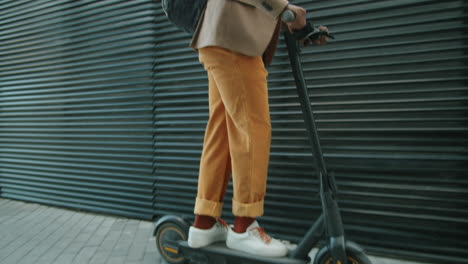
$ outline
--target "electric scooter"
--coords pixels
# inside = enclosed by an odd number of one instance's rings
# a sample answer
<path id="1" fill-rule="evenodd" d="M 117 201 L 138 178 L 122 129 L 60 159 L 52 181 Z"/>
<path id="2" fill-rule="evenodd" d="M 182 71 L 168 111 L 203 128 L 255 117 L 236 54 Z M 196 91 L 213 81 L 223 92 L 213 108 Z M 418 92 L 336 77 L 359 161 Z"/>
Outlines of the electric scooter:
<path id="1" fill-rule="evenodd" d="M 294 250 L 290 250 L 286 258 L 271 258 L 253 255 L 227 248 L 225 243 L 217 243 L 201 248 L 190 248 L 186 242 L 188 235 L 190 223 L 180 217 L 170 215 L 164 216 L 155 223 L 154 234 L 156 238 L 156 247 L 165 261 L 171 264 L 191 263 L 197 264 L 310 264 L 309 252 L 325 237 L 327 244 L 319 250 L 314 259 L 313 264 L 372 264 L 363 249 L 355 243 L 345 239 L 343 225 L 336 198 L 337 190 L 334 173 L 328 174 L 322 152 L 315 122 L 303 73 L 300 57 L 300 46 L 297 40 L 303 40 L 307 38 L 311 40 L 317 40 L 324 34 L 331 38 L 334 38 L 326 32 L 318 30 L 309 22 L 303 30 L 293 33 L 285 32 L 285 38 L 291 65 L 312 150 L 320 182 L 320 195 L 323 212 L 311 227 Z M 284 21 L 294 21 L 294 16 L 288 13 L 289 17 L 282 16 Z"/>

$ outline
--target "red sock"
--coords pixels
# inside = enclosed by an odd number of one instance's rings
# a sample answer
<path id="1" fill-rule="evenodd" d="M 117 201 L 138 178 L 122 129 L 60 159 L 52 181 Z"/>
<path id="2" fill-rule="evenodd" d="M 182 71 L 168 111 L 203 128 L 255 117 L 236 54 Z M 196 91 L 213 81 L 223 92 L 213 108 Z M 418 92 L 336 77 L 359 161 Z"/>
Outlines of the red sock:
<path id="1" fill-rule="evenodd" d="M 216 219 L 214 217 L 201 215 L 196 215 L 195 219 L 194 224 L 193 226 L 200 229 L 210 229 L 216 223 Z"/>
<path id="2" fill-rule="evenodd" d="M 255 220 L 255 218 L 245 217 L 235 217 L 234 227 L 233 230 L 237 233 L 242 233 L 246 232 L 247 227 L 249 227 Z"/>

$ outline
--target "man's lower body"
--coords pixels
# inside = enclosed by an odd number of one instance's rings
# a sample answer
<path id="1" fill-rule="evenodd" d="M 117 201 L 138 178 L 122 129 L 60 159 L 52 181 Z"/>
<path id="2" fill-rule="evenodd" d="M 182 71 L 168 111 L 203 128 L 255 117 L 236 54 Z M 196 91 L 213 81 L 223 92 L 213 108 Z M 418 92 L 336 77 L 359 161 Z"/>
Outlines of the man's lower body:
<path id="1" fill-rule="evenodd" d="M 271 137 L 271 129 L 267 85 L 267 74 L 261 56 L 255 57 L 247 56 L 217 47 L 207 47 L 199 50 L 199 57 L 208 74 L 209 82 L 209 119 L 206 129 L 200 167 L 197 198 L 194 212 L 196 216 L 195 224 L 191 229 L 189 236 L 189 243 L 196 247 L 203 246 L 211 242 L 224 239 L 223 234 L 227 235 L 227 243 L 229 247 L 252 253 L 268 256 L 281 256 L 286 254 L 286 248 L 278 241 L 268 236 L 254 219 L 263 215 L 264 198 L 265 194 Z M 236 218 L 233 229 L 229 228 L 215 220 L 221 216 L 224 196 L 232 171 L 233 191 L 232 211 Z M 208 238 L 202 238 L 204 233 Z"/>

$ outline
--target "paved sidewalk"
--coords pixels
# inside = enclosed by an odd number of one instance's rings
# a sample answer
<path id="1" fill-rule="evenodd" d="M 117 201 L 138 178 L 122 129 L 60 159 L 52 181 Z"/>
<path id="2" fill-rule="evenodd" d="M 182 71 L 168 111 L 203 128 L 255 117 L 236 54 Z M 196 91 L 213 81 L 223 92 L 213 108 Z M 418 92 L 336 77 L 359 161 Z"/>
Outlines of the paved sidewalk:
<path id="1" fill-rule="evenodd" d="M 155 240 L 152 235 L 153 229 L 153 222 L 147 221 L 82 212 L 32 203 L 0 198 L 0 264 L 7 264 L 133 264 L 164 264 L 156 249 Z M 419 263 L 377 258 L 372 258 L 374 264 L 417 264 Z"/>

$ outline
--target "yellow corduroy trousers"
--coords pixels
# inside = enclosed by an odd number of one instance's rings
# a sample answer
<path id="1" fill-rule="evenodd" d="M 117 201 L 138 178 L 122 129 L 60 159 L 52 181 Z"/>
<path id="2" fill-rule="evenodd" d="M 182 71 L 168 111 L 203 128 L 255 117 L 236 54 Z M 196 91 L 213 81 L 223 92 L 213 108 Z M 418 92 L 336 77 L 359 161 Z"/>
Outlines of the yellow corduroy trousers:
<path id="1" fill-rule="evenodd" d="M 198 190 L 194 213 L 198 215 L 206 215 L 214 217 L 221 216 L 224 195 L 232 172 L 233 186 L 233 192 L 232 211 L 235 216 L 246 217 L 257 217 L 263 215 L 264 196 L 265 196 L 271 137 L 271 126 L 268 99 L 267 82 L 267 73 L 261 57 L 247 56 L 217 47 L 207 47 L 199 50 L 199 59 L 208 73 L 209 83 L 209 119 L 206 129 L 199 173 Z"/>

